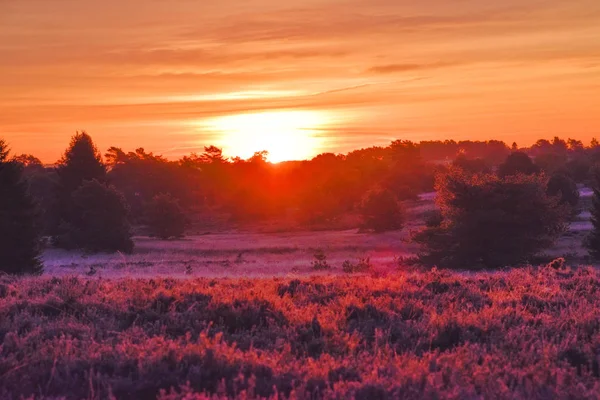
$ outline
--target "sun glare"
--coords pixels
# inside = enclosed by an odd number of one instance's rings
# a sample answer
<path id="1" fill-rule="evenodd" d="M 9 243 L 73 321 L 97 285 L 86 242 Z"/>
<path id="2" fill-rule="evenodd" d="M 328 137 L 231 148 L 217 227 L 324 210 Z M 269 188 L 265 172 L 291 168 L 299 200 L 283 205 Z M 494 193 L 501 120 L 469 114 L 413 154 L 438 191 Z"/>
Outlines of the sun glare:
<path id="1" fill-rule="evenodd" d="M 329 119 L 325 112 L 311 111 L 273 111 L 225 116 L 213 118 L 206 123 L 204 127 L 219 133 L 221 138 L 219 145 L 223 148 L 225 154 L 232 156 L 238 156 L 245 159 L 251 157 L 255 152 L 265 150 L 269 153 L 268 160 L 275 163 L 290 160 L 297 160 L 310 158 L 318 154 L 323 147 L 325 139 L 317 133 L 328 124 Z"/>

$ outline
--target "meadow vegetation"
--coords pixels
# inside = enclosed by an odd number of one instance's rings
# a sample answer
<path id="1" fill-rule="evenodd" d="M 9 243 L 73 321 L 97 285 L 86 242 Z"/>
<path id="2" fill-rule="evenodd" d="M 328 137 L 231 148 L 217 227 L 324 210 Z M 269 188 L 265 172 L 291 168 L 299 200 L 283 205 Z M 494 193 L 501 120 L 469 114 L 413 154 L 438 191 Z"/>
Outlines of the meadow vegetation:
<path id="1" fill-rule="evenodd" d="M 246 160 L 225 158 L 216 146 L 173 162 L 140 149 L 127 153 L 113 146 L 103 159 L 89 135 L 78 132 L 56 166 L 45 166 L 31 155 L 9 156 L 7 145 L 0 140 L 0 393 L 0 399 L 138 399 L 187 400 L 214 398 L 369 399 L 420 398 L 597 398 L 600 386 L 600 273 L 593 267 L 568 268 L 564 258 L 534 268 L 564 235 L 588 247 L 590 261 L 600 255 L 600 146 L 596 140 L 588 148 L 576 140 L 542 140 L 525 149 L 498 142 L 393 142 L 387 147 L 371 147 L 343 155 L 323 154 L 307 161 L 271 164 L 263 151 Z M 43 277 L 16 277 L 42 273 L 41 246 L 59 253 L 66 259 L 86 260 L 85 277 L 65 276 L 65 265 L 52 265 Z M 207 265 L 217 266 L 221 279 L 193 277 Z M 591 218 L 591 233 L 585 241 L 573 226 Z M 260 235 L 255 231 L 262 225 L 275 222 L 280 234 Z M 578 196 L 582 186 L 592 186 L 593 196 L 583 207 Z M 114 271 L 140 268 L 120 279 L 111 278 L 108 263 Z M 266 260 L 277 260 L 274 268 L 264 268 L 263 279 L 254 278 Z M 420 247 L 406 257 L 406 238 Z M 158 277 L 156 265 L 179 279 Z M 205 240 L 208 227 L 222 233 Z M 149 269 L 145 279 L 134 274 Z M 194 230 L 194 239 L 181 239 Z"/>
<path id="2" fill-rule="evenodd" d="M 8 400 L 24 398 L 47 399 L 119 399 L 292 398 L 301 399 L 324 398 L 390 399 L 395 398 L 495 398 L 499 399 L 568 398 L 596 398 L 600 387 L 600 275 L 594 268 L 568 268 L 561 259 L 546 266 L 467 275 L 442 271 L 399 273 L 380 278 L 366 277 L 316 277 L 308 279 L 220 280 L 128 279 L 116 280 L 64 278 L 2 278 L 0 285 L 0 397 Z"/>

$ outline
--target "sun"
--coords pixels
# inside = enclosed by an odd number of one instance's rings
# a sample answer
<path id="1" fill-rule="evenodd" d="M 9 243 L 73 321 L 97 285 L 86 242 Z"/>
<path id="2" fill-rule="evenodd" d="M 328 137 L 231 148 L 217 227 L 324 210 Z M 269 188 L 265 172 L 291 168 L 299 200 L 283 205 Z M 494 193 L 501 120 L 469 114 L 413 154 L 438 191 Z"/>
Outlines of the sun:
<path id="1" fill-rule="evenodd" d="M 256 152 L 264 150 L 269 151 L 268 160 L 274 163 L 290 160 L 298 160 L 311 158 L 319 153 L 323 149 L 325 139 L 318 134 L 328 123 L 327 113 L 316 111 L 301 111 L 276 111 L 240 114 L 212 118 L 204 124 L 205 128 L 219 133 L 220 139 L 219 146 L 223 148 L 224 153 L 232 156 L 236 156 L 246 159 L 252 156 Z"/>

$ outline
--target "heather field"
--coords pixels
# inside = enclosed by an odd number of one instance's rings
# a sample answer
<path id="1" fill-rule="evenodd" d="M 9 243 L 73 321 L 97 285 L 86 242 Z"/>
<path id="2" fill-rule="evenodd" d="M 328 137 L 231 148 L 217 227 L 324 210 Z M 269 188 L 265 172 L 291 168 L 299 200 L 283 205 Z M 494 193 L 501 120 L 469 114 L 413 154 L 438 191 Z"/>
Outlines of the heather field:
<path id="1" fill-rule="evenodd" d="M 428 272 L 399 272 L 383 276 L 314 277 L 302 279 L 108 279 L 72 277 L 2 278 L 0 286 L 0 399 L 92 399 L 315 398 L 356 399 L 431 398 L 522 398 L 598 398 L 600 391 L 600 274 L 590 267 L 568 268 L 558 261 L 547 266 L 489 273 L 463 274 L 433 270 Z"/>

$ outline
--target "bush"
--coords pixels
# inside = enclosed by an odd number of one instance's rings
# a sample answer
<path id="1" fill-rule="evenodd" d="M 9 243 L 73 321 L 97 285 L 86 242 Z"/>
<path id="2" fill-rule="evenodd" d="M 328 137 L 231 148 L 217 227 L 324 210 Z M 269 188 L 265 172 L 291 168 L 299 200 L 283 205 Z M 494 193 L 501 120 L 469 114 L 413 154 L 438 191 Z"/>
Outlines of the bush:
<path id="1" fill-rule="evenodd" d="M 327 260 L 327 256 L 322 249 L 317 249 L 313 255 L 314 259 L 312 263 L 312 268 L 317 271 L 326 270 L 330 269 L 332 267 L 328 264 Z"/>
<path id="2" fill-rule="evenodd" d="M 159 194 L 153 198 L 147 209 L 147 222 L 150 229 L 151 235 L 159 238 L 165 240 L 172 238 L 180 238 L 184 236 L 187 220 L 184 212 L 178 201 L 169 194 Z"/>
<path id="3" fill-rule="evenodd" d="M 42 265 L 39 258 L 40 252 L 39 227 L 36 222 L 37 214 L 35 205 L 28 193 L 28 187 L 22 176 L 22 166 L 17 161 L 7 161 L 8 150 L 4 141 L 0 139 L 0 238 L 0 271 L 11 274 L 38 274 L 42 272 Z"/>
<path id="4" fill-rule="evenodd" d="M 367 258 L 362 258 L 355 264 L 354 264 L 348 260 L 344 261 L 342 265 L 342 270 L 346 273 L 361 273 L 373 271 L 373 267 L 368 256 Z"/>
<path id="5" fill-rule="evenodd" d="M 547 194 L 551 196 L 559 196 L 559 200 L 561 204 L 566 204 L 573 208 L 577 206 L 579 199 L 579 192 L 575 181 L 565 174 L 559 173 L 554 173 L 549 180 L 547 186 Z"/>
<path id="6" fill-rule="evenodd" d="M 471 173 L 490 173 L 490 168 L 484 160 L 480 158 L 472 159 L 467 158 L 464 154 L 460 154 L 452 163 L 453 166 L 461 169 L 466 172 Z"/>
<path id="7" fill-rule="evenodd" d="M 94 180 L 84 182 L 82 186 L 73 193 L 72 200 L 74 206 L 71 222 L 63 223 L 55 240 L 57 246 L 71 249 L 76 248 L 94 252 L 101 251 L 116 251 L 131 252 L 134 246 L 130 227 L 127 219 L 128 209 L 123 197 L 115 188 Z"/>
<path id="8" fill-rule="evenodd" d="M 362 216 L 363 222 L 362 228 L 376 232 L 381 232 L 401 229 L 404 221 L 404 214 L 395 196 L 389 190 L 376 190 L 367 194 L 361 205 L 360 210 Z"/>
<path id="9" fill-rule="evenodd" d="M 526 153 L 520 152 L 514 152 L 508 156 L 504 163 L 500 164 L 498 171 L 498 175 L 503 178 L 508 176 L 512 176 L 520 174 L 529 175 L 535 174 L 539 173 L 539 167 L 535 165 L 530 157 Z"/>
<path id="10" fill-rule="evenodd" d="M 443 215 L 443 221 L 440 226 L 427 228 L 414 236 L 415 241 L 423 245 L 419 258 L 423 264 L 454 268 L 494 268 L 523 263 L 527 261 L 541 250 L 550 246 L 553 242 L 566 228 L 565 222 L 568 215 L 568 207 L 559 204 L 558 199 L 547 195 L 546 190 L 547 179 L 536 175 L 530 176 L 520 175 L 507 177 L 503 179 L 493 175 L 466 175 L 462 170 L 452 169 L 448 174 L 439 176 L 437 184 L 438 190 L 437 202 Z"/>

